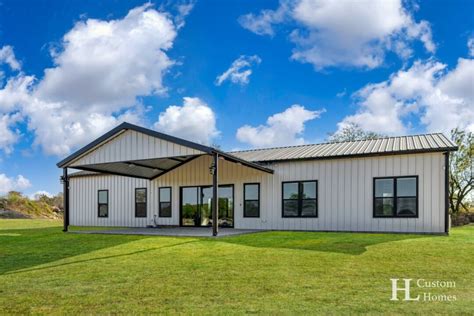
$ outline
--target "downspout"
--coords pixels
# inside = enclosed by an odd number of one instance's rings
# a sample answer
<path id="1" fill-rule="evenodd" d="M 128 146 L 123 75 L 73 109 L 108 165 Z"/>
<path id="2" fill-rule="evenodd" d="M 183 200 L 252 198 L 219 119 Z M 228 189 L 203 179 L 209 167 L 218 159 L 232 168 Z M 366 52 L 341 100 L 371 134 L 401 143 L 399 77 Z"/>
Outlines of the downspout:
<path id="1" fill-rule="evenodd" d="M 61 178 L 61 180 L 63 184 L 63 198 L 64 218 L 64 223 L 63 232 L 67 232 L 68 231 L 69 221 L 69 181 L 67 167 L 63 169 L 63 175 Z"/>
<path id="2" fill-rule="evenodd" d="M 449 169 L 450 171 L 449 158 L 449 152 L 445 152 L 444 154 L 445 158 L 445 206 L 444 204 L 445 212 L 445 233 L 449 235 L 450 226 L 449 209 L 449 178 L 450 174 Z"/>

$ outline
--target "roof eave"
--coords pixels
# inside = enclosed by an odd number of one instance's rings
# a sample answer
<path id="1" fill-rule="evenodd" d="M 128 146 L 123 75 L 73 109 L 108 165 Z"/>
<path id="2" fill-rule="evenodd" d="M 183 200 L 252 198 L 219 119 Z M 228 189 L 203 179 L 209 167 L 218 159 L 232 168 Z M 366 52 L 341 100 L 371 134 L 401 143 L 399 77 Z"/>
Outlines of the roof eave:
<path id="1" fill-rule="evenodd" d="M 381 156 L 403 155 L 410 154 L 431 153 L 438 152 L 442 152 L 440 153 L 457 151 L 459 147 L 455 146 L 456 147 L 450 147 L 431 149 L 410 150 L 400 151 L 381 152 L 375 153 L 356 154 L 346 155 L 321 156 L 317 157 L 288 158 L 284 159 L 260 160 L 256 160 L 251 162 L 258 163 L 273 163 L 282 162 L 297 161 L 320 160 L 342 159 L 347 158 L 359 158 Z"/>

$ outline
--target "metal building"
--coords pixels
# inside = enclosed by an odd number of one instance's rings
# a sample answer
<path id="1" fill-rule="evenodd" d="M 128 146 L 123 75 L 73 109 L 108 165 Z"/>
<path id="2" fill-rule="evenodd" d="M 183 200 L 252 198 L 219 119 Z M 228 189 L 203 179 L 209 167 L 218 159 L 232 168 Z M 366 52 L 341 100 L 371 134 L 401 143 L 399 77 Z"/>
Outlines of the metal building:
<path id="1" fill-rule="evenodd" d="M 449 153 L 458 148 L 442 134 L 435 134 L 382 138 L 373 140 L 294 146 L 233 152 L 227 152 L 174 137 L 127 123 L 123 123 L 57 164 L 63 170 L 66 210 L 65 225 L 90 226 L 116 226 L 137 227 L 173 225 L 213 227 L 213 235 L 217 234 L 219 227 L 232 227 L 240 229 L 335 231 L 434 233 L 449 233 L 449 224 L 447 192 Z M 83 170 L 72 174 L 68 174 L 68 168 Z"/>

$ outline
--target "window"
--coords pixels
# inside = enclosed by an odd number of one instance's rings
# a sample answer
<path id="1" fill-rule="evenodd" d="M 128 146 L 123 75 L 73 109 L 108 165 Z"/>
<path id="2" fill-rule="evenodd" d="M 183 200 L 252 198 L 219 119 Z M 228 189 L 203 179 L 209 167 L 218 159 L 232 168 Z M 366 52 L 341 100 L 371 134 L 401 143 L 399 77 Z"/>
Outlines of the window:
<path id="1" fill-rule="evenodd" d="M 171 200 L 171 187 L 160 187 L 159 190 L 159 217 L 171 217 L 172 215 Z"/>
<path id="2" fill-rule="evenodd" d="M 374 217 L 418 217 L 418 176 L 404 176 L 401 177 L 374 178 Z"/>
<path id="3" fill-rule="evenodd" d="M 98 217 L 108 217 L 108 190 L 99 190 L 98 193 Z"/>
<path id="4" fill-rule="evenodd" d="M 135 217 L 146 217 L 147 215 L 147 189 L 145 188 L 136 188 L 135 191 Z"/>
<path id="5" fill-rule="evenodd" d="M 317 181 L 299 181 L 297 182 L 283 182 L 282 185 L 283 196 L 282 207 L 282 217 L 317 217 Z"/>
<path id="6" fill-rule="evenodd" d="M 260 183 L 248 183 L 244 185 L 244 217 L 260 217 Z"/>

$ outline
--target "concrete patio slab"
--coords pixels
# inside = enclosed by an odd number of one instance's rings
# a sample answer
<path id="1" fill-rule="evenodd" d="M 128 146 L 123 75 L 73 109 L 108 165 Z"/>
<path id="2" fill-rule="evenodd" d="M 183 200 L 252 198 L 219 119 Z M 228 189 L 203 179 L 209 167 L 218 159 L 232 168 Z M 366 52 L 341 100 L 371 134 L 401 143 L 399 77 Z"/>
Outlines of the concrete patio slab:
<path id="1" fill-rule="evenodd" d="M 161 227 L 159 228 L 123 228 L 102 230 L 98 229 L 83 231 L 70 231 L 71 233 L 88 234 L 98 234 L 133 235 L 165 236 L 194 237 L 212 237 L 212 228 L 204 227 Z M 217 238 L 222 237 L 246 234 L 251 233 L 261 232 L 261 230 L 238 229 L 230 228 L 220 228 Z"/>

